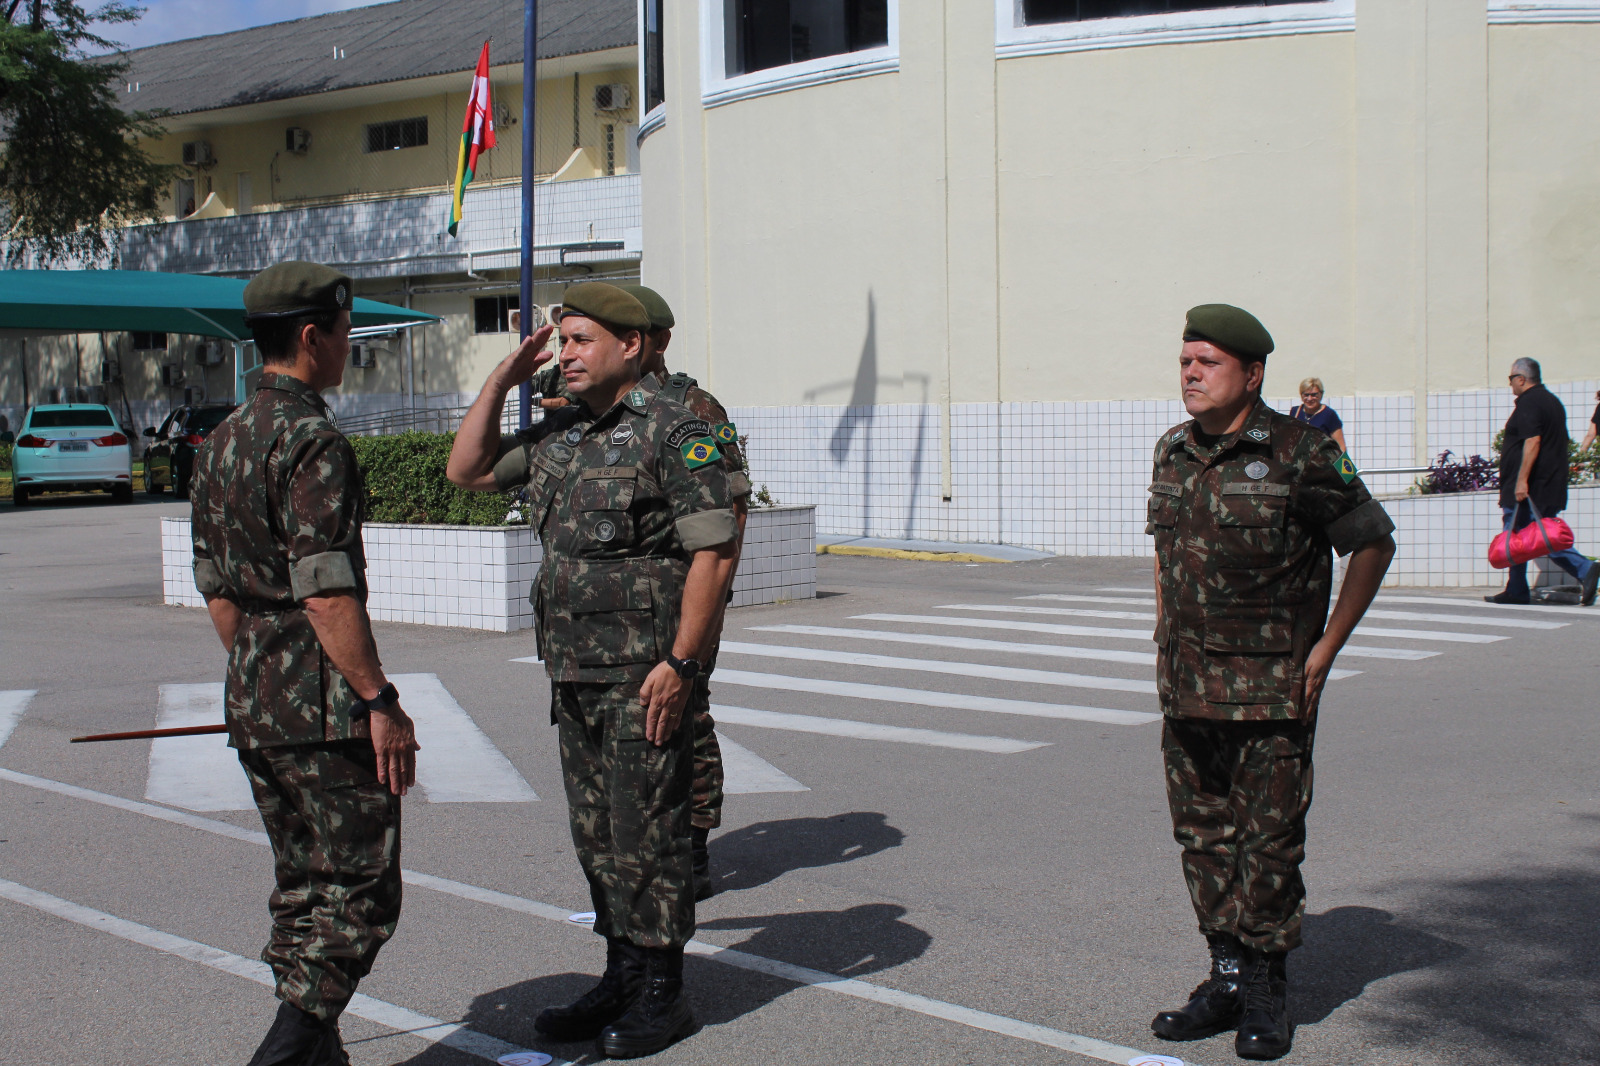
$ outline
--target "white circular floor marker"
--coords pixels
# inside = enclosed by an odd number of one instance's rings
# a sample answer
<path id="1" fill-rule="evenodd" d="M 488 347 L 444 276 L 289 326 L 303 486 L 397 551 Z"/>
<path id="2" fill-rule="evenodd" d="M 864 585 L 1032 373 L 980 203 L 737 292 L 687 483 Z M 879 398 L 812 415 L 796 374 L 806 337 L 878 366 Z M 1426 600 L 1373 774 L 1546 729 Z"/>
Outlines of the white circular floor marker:
<path id="1" fill-rule="evenodd" d="M 580 912 L 569 915 L 567 920 L 574 924 L 593 926 L 597 916 L 595 912 Z"/>
<path id="2" fill-rule="evenodd" d="M 1186 1066 L 1182 1059 L 1156 1054 L 1141 1055 L 1129 1060 L 1128 1066 Z"/>
<path id="3" fill-rule="evenodd" d="M 520 1051 L 502 1056 L 496 1060 L 498 1066 L 546 1066 L 553 1061 L 553 1057 L 548 1054 L 532 1051 Z"/>

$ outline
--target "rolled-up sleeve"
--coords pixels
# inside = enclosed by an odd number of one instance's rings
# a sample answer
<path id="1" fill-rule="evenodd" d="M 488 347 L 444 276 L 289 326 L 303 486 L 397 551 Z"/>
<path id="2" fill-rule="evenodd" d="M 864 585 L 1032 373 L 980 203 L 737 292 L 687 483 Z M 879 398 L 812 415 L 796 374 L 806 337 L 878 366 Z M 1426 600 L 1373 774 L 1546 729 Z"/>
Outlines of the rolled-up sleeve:
<path id="1" fill-rule="evenodd" d="M 686 551 L 693 552 L 728 543 L 736 539 L 738 535 L 737 519 L 732 509 L 720 509 L 697 512 L 675 519 L 676 529 Z"/>
<path id="2" fill-rule="evenodd" d="M 199 592 L 208 599 L 220 596 L 225 592 L 226 588 L 220 569 L 210 557 L 203 558 L 197 555 L 193 562 L 194 583 Z"/>
<path id="3" fill-rule="evenodd" d="M 515 437 L 503 437 L 500 445 L 499 456 L 493 468 L 492 473 L 497 489 L 505 491 L 527 483 L 529 479 L 529 464 L 526 446 Z"/>
<path id="4" fill-rule="evenodd" d="M 667 441 L 679 441 L 663 448 L 660 459 L 659 480 L 671 506 L 676 529 L 685 549 L 692 552 L 734 542 L 738 536 L 738 525 L 733 509 L 734 494 L 725 458 L 709 436 L 690 438 L 685 428 L 701 433 L 706 427 L 704 420 L 691 420 L 674 427 L 666 436 Z M 692 443 L 700 445 L 698 452 L 707 456 L 692 463 L 683 450 Z"/>
<path id="5" fill-rule="evenodd" d="M 358 590 L 360 586 L 356 570 L 357 560 L 364 560 L 360 542 L 360 520 L 363 504 L 361 479 L 353 448 L 344 437 L 331 430 L 320 430 L 290 444 L 286 457 L 280 519 L 288 550 L 292 593 L 296 600 Z"/>

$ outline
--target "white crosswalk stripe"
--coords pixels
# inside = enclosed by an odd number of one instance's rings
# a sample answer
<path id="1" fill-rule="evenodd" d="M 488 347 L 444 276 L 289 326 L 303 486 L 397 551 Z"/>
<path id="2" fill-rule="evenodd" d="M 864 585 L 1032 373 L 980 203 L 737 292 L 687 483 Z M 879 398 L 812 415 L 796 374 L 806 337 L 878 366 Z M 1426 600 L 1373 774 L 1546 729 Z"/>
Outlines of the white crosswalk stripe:
<path id="1" fill-rule="evenodd" d="M 1369 609 L 1364 617 L 1399 621 L 1430 622 L 1503 628 L 1549 630 L 1564 628 L 1569 623 L 1537 621 L 1517 618 L 1490 618 L 1452 614 Z"/>
<path id="2" fill-rule="evenodd" d="M 721 652 L 749 656 L 790 659 L 883 669 L 947 674 L 1027 683 L 1139 693 L 1152 695 L 1156 693 L 1154 681 L 1057 672 L 939 660 L 901 658 L 874 654 L 724 641 Z"/>
<path id="3" fill-rule="evenodd" d="M 934 609 L 943 610 L 953 610 L 1085 618 L 1155 622 L 1157 616 L 1152 612 L 1114 611 L 1080 608 L 1068 608 L 1015 604 L 963 604 L 939 604 Z"/>
<path id="4" fill-rule="evenodd" d="M 1013 754 L 1048 746 L 1048 743 L 884 725 L 868 722 L 774 712 L 713 704 L 713 716 L 720 723 L 751 726 L 824 735 L 1004 754 Z"/>
<path id="5" fill-rule="evenodd" d="M 35 695 L 37 690 L 0 690 L 0 746 L 4 745 Z"/>
<path id="6" fill-rule="evenodd" d="M 433 673 L 399 674 L 390 677 L 401 694 L 402 705 L 414 721 L 419 745 L 416 774 L 418 786 L 430 802 L 527 802 L 539 799 L 524 778 L 481 730 Z"/>
<path id="7" fill-rule="evenodd" d="M 161 738 L 151 741 L 145 797 L 150 800 L 194 811 L 253 810 L 255 805 L 249 782 L 225 734 Z M 223 721 L 224 686 L 220 683 L 168 684 L 159 687 L 157 728 L 179 728 L 218 724 Z"/>
<path id="8" fill-rule="evenodd" d="M 1543 614 L 1562 617 L 1569 620 L 1581 620 L 1600 621 L 1600 609 L 1540 604 L 1491 604 L 1481 599 L 1470 600 L 1463 598 L 1380 594 L 1377 599 L 1378 603 L 1410 604 L 1428 606 L 1446 606 L 1477 610 L 1485 617 L 1503 612 L 1513 612 Z"/>
<path id="9" fill-rule="evenodd" d="M 1130 629 L 1007 620 L 890 613 L 870 613 L 851 616 L 853 620 L 883 621 L 965 628 L 991 629 L 1059 635 L 1117 639 L 1133 639 L 1150 642 L 1153 632 L 1150 628 Z"/>
<path id="10" fill-rule="evenodd" d="M 1018 597 L 1022 600 L 1043 600 L 1063 602 L 1082 602 L 1112 605 L 1142 606 L 1154 606 L 1157 601 L 1152 597 L 1102 597 L 1072 594 L 1047 593 L 1043 594 L 1034 594 Z"/>
<path id="11" fill-rule="evenodd" d="M 810 791 L 807 787 L 725 735 L 718 734 L 718 742 L 724 769 L 724 793 L 729 794 L 755 794 Z"/>
<path id="12" fill-rule="evenodd" d="M 897 687 L 835 681 L 824 679 L 724 669 L 718 668 L 713 683 L 787 691 L 796 691 L 930 707 L 979 711 L 1044 718 L 1090 721 L 1108 724 L 1137 725 L 1159 720 L 1160 714 L 1104 708 L 1085 707 Z"/>
<path id="13" fill-rule="evenodd" d="M 1355 632 L 1364 636 L 1370 636 L 1437 641 L 1441 642 L 1481 644 L 1499 642 L 1510 638 L 1503 635 L 1497 635 L 1470 633 L 1455 633 L 1446 631 L 1403 629 L 1372 627 L 1363 623 L 1357 626 Z"/>

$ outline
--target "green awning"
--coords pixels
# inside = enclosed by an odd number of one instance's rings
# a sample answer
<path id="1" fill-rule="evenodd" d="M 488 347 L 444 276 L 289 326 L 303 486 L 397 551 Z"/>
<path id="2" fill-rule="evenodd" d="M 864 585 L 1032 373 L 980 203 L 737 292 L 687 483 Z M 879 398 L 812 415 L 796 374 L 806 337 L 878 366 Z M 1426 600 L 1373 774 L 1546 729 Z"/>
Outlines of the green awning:
<path id="1" fill-rule="evenodd" d="M 248 339 L 252 333 L 244 321 L 243 291 L 247 282 L 241 279 L 141 271 L 105 270 L 0 270 L 0 330 L 44 333 L 118 331 L 146 331 L 198 335 L 236 341 Z M 356 297 L 350 317 L 354 328 L 439 321 L 435 315 Z"/>

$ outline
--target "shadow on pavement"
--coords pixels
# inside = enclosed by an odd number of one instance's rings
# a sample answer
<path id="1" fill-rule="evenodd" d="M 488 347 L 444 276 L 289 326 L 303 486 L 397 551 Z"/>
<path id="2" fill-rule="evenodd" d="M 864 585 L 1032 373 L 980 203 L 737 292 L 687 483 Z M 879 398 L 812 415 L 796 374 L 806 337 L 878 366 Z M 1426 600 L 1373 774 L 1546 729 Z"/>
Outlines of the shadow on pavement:
<path id="1" fill-rule="evenodd" d="M 884 813 L 856 812 L 830 817 L 812 817 L 758 823 L 713 837 L 710 846 L 714 887 L 719 892 L 747 889 L 770 882 L 792 870 L 837 865 L 902 845 L 904 832 L 888 824 Z"/>
<path id="2" fill-rule="evenodd" d="M 1370 983 L 1397 973 L 1434 967 L 1463 953 L 1460 946 L 1416 928 L 1397 923 L 1394 915 L 1381 909 L 1349 905 L 1304 918 L 1304 946 L 1291 955 L 1291 1013 L 1298 1025 L 1321 1022 L 1341 1006 L 1359 997 Z"/>
<path id="3" fill-rule="evenodd" d="M 460 1023 L 475 1032 L 495 1037 L 518 1046 L 540 1051 L 578 1063 L 605 1061 L 594 1054 L 593 1041 L 571 1044 L 560 1044 L 546 1040 L 535 1031 L 533 1023 L 541 1009 L 574 1001 L 593 986 L 604 963 L 603 942 L 597 939 L 596 974 L 567 973 L 532 979 L 477 996 Z M 403 1060 L 403 1066 L 483 1066 L 483 1059 L 442 1045 L 434 1045 L 416 1056 Z"/>

